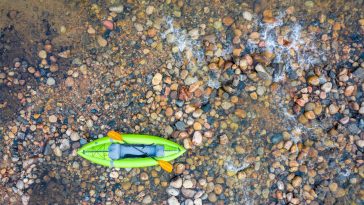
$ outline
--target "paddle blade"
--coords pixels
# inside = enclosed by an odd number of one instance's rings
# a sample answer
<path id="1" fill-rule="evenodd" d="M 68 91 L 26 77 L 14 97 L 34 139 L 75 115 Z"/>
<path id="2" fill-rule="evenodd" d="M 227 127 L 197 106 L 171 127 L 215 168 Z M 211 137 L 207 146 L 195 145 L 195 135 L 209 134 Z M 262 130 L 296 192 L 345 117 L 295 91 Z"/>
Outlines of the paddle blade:
<path id="1" fill-rule="evenodd" d="M 111 138 L 112 139 L 120 141 L 124 140 L 122 138 L 122 135 L 119 133 L 115 131 L 109 131 L 107 134 L 107 136 Z"/>
<path id="2" fill-rule="evenodd" d="M 158 160 L 158 164 L 162 167 L 161 168 L 167 172 L 171 173 L 173 169 L 173 168 L 172 164 L 166 161 L 160 160 Z"/>

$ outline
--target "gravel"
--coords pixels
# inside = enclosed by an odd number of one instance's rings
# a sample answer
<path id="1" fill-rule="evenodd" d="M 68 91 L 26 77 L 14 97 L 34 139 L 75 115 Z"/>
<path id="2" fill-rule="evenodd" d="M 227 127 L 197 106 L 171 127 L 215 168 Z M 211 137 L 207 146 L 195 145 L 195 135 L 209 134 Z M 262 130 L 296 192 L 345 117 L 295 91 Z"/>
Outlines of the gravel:
<path id="1" fill-rule="evenodd" d="M 57 22 L 65 17 L 44 16 L 52 25 L 46 39 L 31 46 L 30 56 L 17 56 L 0 65 L 0 156 L 3 161 L 0 170 L 0 194 L 5 201 L 0 204 L 35 204 L 34 200 L 50 204 L 279 204 L 359 204 L 363 200 L 361 182 L 364 171 L 361 161 L 364 144 L 363 62 L 361 33 L 364 27 L 364 19 L 359 18 L 363 8 L 354 1 L 344 2 L 329 8 L 314 1 L 307 1 L 301 6 L 293 2 L 277 5 L 273 1 L 270 8 L 264 8 L 258 3 L 254 5 L 225 1 L 223 5 L 211 3 L 176 1 L 141 3 L 130 1 L 122 5 L 116 2 L 105 1 L 105 5 L 81 3 L 77 6 L 80 18 L 67 18 L 73 15 L 67 11 L 66 24 Z M 141 133 L 163 137 L 184 146 L 188 151 L 173 161 L 173 173 L 166 173 L 159 166 L 123 169 L 100 166 L 78 156 L 77 150 L 89 142 L 105 136 L 110 129 L 126 133 Z M 0 39 L 9 53 L 19 45 L 14 46 L 8 36 L 3 34 Z M 13 11 L 8 14 L 13 20 L 25 16 Z M 83 36 L 78 40 L 73 37 L 80 32 Z M 49 11 L 53 11 L 52 5 L 64 5 L 49 3 Z M 30 42 L 20 36 L 17 41 Z M 316 10 L 320 10 L 320 16 L 314 15 Z M 51 196 L 45 199 L 39 193 Z M 51 34 L 59 30 L 59 35 Z"/>

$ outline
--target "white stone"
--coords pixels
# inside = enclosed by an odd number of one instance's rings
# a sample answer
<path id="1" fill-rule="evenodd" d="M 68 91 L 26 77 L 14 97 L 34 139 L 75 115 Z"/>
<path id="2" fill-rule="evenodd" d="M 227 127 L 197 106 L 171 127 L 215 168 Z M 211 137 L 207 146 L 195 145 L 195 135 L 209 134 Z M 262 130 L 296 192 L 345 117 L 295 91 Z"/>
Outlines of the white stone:
<path id="1" fill-rule="evenodd" d="M 92 126 L 93 128 L 93 122 L 90 118 L 89 121 L 88 119 L 86 123 L 87 127 L 91 128 Z"/>
<path id="2" fill-rule="evenodd" d="M 243 14 L 243 18 L 249 21 L 251 21 L 253 17 L 251 13 L 247 11 L 244 11 Z"/>
<path id="3" fill-rule="evenodd" d="M 198 131 L 194 132 L 194 133 L 192 141 L 194 145 L 198 146 L 202 144 L 202 136 L 201 132 Z"/>
<path id="4" fill-rule="evenodd" d="M 24 182 L 22 180 L 18 180 L 17 184 L 16 185 L 17 188 L 21 190 L 24 189 Z"/>
<path id="5" fill-rule="evenodd" d="M 134 25 L 135 27 L 138 32 L 142 32 L 144 28 L 142 27 L 144 26 L 138 23 L 135 23 Z"/>
<path id="6" fill-rule="evenodd" d="M 72 132 L 70 137 L 72 141 L 78 141 L 80 138 L 79 134 L 76 132 Z"/>
<path id="7" fill-rule="evenodd" d="M 43 59 L 45 59 L 47 56 L 47 52 L 45 50 L 41 50 L 40 52 L 39 50 L 38 56 Z"/>
<path id="8" fill-rule="evenodd" d="M 182 187 L 182 180 L 179 176 L 178 178 L 170 183 L 170 187 L 171 186 L 178 189 Z"/>
<path id="9" fill-rule="evenodd" d="M 59 157 L 63 156 L 62 155 L 62 152 L 60 148 L 58 147 L 57 147 L 53 150 L 55 155 Z"/>
<path id="10" fill-rule="evenodd" d="M 195 29 L 193 29 L 189 31 L 189 35 L 191 36 L 191 39 L 196 40 L 199 38 L 199 31 L 196 27 Z"/>
<path id="11" fill-rule="evenodd" d="M 186 199 L 184 203 L 186 205 L 194 205 L 194 202 L 190 199 Z"/>
<path id="12" fill-rule="evenodd" d="M 22 203 L 24 205 L 28 205 L 29 203 L 30 196 L 26 194 L 25 194 L 21 197 Z"/>
<path id="13" fill-rule="evenodd" d="M 146 195 L 148 196 L 145 196 L 142 202 L 144 204 L 150 204 L 152 201 L 152 199 L 150 195 Z"/>
<path id="14" fill-rule="evenodd" d="M 49 116 L 49 120 L 48 118 L 49 122 L 53 123 L 57 122 L 57 117 L 54 115 Z"/>
<path id="15" fill-rule="evenodd" d="M 360 115 L 361 114 L 364 114 L 364 106 L 362 106 L 359 110 Z"/>
<path id="16" fill-rule="evenodd" d="M 124 7 L 122 6 L 124 5 L 120 5 L 118 6 L 114 6 L 109 8 L 110 11 L 114 12 L 119 13 L 123 12 Z"/>
<path id="17" fill-rule="evenodd" d="M 202 205 L 202 199 L 198 198 L 194 200 L 194 205 Z"/>
<path id="18" fill-rule="evenodd" d="M 263 86 L 258 86 L 257 89 L 257 94 L 260 96 L 264 95 L 265 91 L 266 93 L 266 88 Z"/>
<path id="19" fill-rule="evenodd" d="M 224 103 L 223 101 L 221 105 L 224 110 L 226 110 L 230 109 L 233 105 L 233 104 L 227 101 L 224 101 Z"/>
<path id="20" fill-rule="evenodd" d="M 173 43 L 175 41 L 176 37 L 171 33 L 167 34 L 167 42 L 169 43 Z"/>
<path id="21" fill-rule="evenodd" d="M 146 13 L 147 15 L 151 15 L 154 11 L 155 8 L 152 6 L 148 6 L 146 9 Z"/>
<path id="22" fill-rule="evenodd" d="M 267 72 L 264 67 L 260 64 L 257 64 L 255 68 L 256 71 L 258 72 L 267 73 Z"/>
<path id="23" fill-rule="evenodd" d="M 170 195 L 174 196 L 178 196 L 180 193 L 181 192 L 177 189 L 172 187 L 168 187 L 166 190 L 166 192 Z"/>
<path id="24" fill-rule="evenodd" d="M 327 93 L 331 91 L 332 87 L 332 83 L 331 82 L 327 82 L 321 86 L 321 90 L 322 90 Z"/>
<path id="25" fill-rule="evenodd" d="M 152 80 L 152 84 L 155 85 L 157 85 L 161 83 L 163 75 L 162 77 L 162 74 L 158 73 L 156 73 L 153 78 Z"/>
<path id="26" fill-rule="evenodd" d="M 364 146 L 364 140 L 357 140 L 356 143 L 356 145 L 360 147 L 361 148 L 363 148 Z"/>
<path id="27" fill-rule="evenodd" d="M 51 86 L 55 85 L 55 79 L 51 77 L 47 79 L 47 85 Z"/>
<path id="28" fill-rule="evenodd" d="M 117 171 L 113 171 L 110 173 L 110 177 L 115 179 L 119 177 L 119 173 Z"/>
<path id="29" fill-rule="evenodd" d="M 180 205 L 179 201 L 178 200 L 175 196 L 171 196 L 168 200 L 168 205 Z"/>
<path id="30" fill-rule="evenodd" d="M 185 180 L 183 183 L 183 187 L 187 189 L 189 189 L 193 187 L 193 182 L 190 180 Z"/>

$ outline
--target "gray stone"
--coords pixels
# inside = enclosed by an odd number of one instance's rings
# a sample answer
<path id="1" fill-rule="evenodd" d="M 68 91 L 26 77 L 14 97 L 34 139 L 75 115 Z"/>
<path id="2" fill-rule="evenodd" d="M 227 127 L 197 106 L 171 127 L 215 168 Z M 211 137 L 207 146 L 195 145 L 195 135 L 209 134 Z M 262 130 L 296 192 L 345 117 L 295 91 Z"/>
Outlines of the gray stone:
<path id="1" fill-rule="evenodd" d="M 356 69 L 353 73 L 353 75 L 354 75 L 361 79 L 364 79 L 364 68 L 360 68 Z"/>
<path id="2" fill-rule="evenodd" d="M 16 185 L 17 188 L 21 190 L 24 188 L 24 182 L 22 180 L 18 180 L 18 181 Z"/>
<path id="3" fill-rule="evenodd" d="M 258 86 L 257 89 L 257 94 L 260 96 L 264 95 L 265 91 L 266 93 L 266 88 L 263 86 Z"/>
<path id="4" fill-rule="evenodd" d="M 18 135 L 18 139 L 24 140 L 25 138 L 25 133 L 21 132 L 18 132 L 18 133 L 17 137 Z"/>
<path id="5" fill-rule="evenodd" d="M 271 137 L 271 142 L 274 144 L 276 144 L 283 140 L 283 136 L 282 133 L 275 133 L 277 134 L 273 134 Z"/>
<path id="6" fill-rule="evenodd" d="M 348 127 L 349 131 L 353 134 L 359 134 L 361 131 L 359 127 L 355 124 L 350 124 Z"/>
<path id="7" fill-rule="evenodd" d="M 192 189 L 190 189 L 182 188 L 181 191 L 183 195 L 184 196 L 188 198 L 193 198 L 196 193 L 196 191 Z"/>
<path id="8" fill-rule="evenodd" d="M 182 121 L 178 121 L 175 125 L 178 130 L 180 131 L 184 131 L 186 126 L 184 122 Z"/>
<path id="9" fill-rule="evenodd" d="M 197 192 L 194 196 L 195 199 L 199 199 L 204 193 L 205 195 L 205 191 L 201 190 L 199 191 L 197 191 Z"/>
<path id="10" fill-rule="evenodd" d="M 70 143 L 68 139 L 62 139 L 61 144 L 59 147 L 61 151 L 64 151 L 69 149 L 70 147 Z"/>
<path id="11" fill-rule="evenodd" d="M 51 147 L 48 143 L 45 147 L 43 154 L 46 155 L 50 155 L 52 151 L 51 148 Z"/>
<path id="12" fill-rule="evenodd" d="M 177 189 L 172 187 L 168 187 L 166 190 L 166 192 L 170 195 L 174 196 L 178 196 L 180 193 L 181 192 Z"/>
<path id="13" fill-rule="evenodd" d="M 73 65 L 77 65 L 78 66 L 82 64 L 82 60 L 79 58 L 75 58 L 72 62 Z"/>
<path id="14" fill-rule="evenodd" d="M 77 168 L 78 170 L 80 166 L 78 162 L 73 162 L 72 167 L 77 170 Z"/>
<path id="15" fill-rule="evenodd" d="M 185 84 L 187 85 L 190 85 L 198 81 L 198 78 L 196 77 L 189 77 L 191 76 L 187 77 L 185 80 Z"/>

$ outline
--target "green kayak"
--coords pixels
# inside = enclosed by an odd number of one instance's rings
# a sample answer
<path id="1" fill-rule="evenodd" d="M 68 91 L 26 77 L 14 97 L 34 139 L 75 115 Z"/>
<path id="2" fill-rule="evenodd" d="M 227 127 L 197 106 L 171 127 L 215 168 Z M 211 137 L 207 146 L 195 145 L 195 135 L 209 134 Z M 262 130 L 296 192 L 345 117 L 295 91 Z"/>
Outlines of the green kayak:
<path id="1" fill-rule="evenodd" d="M 109 167 L 126 168 L 146 167 L 151 166 L 158 165 L 157 159 L 158 160 L 170 161 L 175 159 L 181 155 L 186 151 L 183 147 L 178 144 L 166 139 L 160 137 L 147 135 L 133 134 L 122 134 L 123 141 L 114 140 L 109 137 L 104 137 L 91 142 L 85 145 L 76 152 L 82 157 L 94 163 Z M 132 157 L 126 156 L 122 158 L 118 159 L 111 159 L 109 154 L 111 146 L 116 146 L 118 145 L 123 146 L 127 146 L 133 148 L 136 146 L 140 147 L 147 146 L 155 145 L 155 147 L 159 147 L 163 148 L 163 156 L 159 155 L 152 157 L 147 156 L 139 157 Z M 136 148 L 137 150 L 141 151 L 140 149 Z"/>

